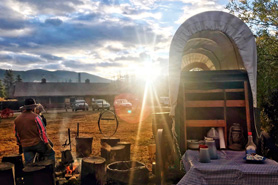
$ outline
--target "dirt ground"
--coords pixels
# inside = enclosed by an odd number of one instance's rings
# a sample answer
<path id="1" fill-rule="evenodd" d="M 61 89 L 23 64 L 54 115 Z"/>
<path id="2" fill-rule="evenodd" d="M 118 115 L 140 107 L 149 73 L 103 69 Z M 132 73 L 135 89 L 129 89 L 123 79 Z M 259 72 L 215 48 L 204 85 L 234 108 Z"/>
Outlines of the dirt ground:
<path id="1" fill-rule="evenodd" d="M 93 137 L 93 147 L 92 156 L 100 156 L 100 148 L 101 150 L 100 140 L 103 136 L 98 129 L 98 121 L 100 112 L 87 111 L 65 112 L 64 110 L 56 111 L 51 110 L 44 114 L 47 121 L 47 133 L 51 141 L 53 142 L 57 160 L 61 159 L 61 150 L 64 149 L 62 145 L 63 145 L 68 137 L 68 128 L 71 128 L 72 153 L 75 157 L 75 151 L 76 144 L 75 139 L 77 131 L 77 123 L 79 123 L 79 135 L 82 136 Z M 145 164 L 150 171 L 151 169 L 151 163 L 148 151 L 148 145 L 153 144 L 154 142 L 152 131 L 152 110 L 146 110 L 143 117 L 143 121 L 140 123 L 140 112 L 124 113 L 118 115 L 119 125 L 117 132 L 114 136 L 122 141 L 131 142 L 131 159 L 139 161 Z M 14 118 L 21 113 L 17 113 L 11 118 L 1 120 L 0 127 L 0 161 L 3 156 L 18 153 L 18 148 L 14 134 Z M 108 134 L 112 132 L 115 127 L 115 121 L 101 121 L 103 133 L 104 132 Z M 103 116 L 108 115 L 106 112 Z"/>

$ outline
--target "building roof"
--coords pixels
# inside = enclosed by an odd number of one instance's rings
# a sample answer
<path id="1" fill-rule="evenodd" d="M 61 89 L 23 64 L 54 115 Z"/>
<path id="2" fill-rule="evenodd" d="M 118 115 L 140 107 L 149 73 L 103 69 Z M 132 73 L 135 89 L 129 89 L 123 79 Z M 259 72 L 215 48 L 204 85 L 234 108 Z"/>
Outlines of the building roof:
<path id="1" fill-rule="evenodd" d="M 118 94 L 118 92 L 115 84 L 113 83 L 56 83 L 50 82 L 45 83 L 23 82 L 17 82 L 15 86 L 14 93 L 14 97 L 26 97 L 47 96 L 45 97 L 52 96 L 77 96 L 98 95 L 114 95 Z"/>

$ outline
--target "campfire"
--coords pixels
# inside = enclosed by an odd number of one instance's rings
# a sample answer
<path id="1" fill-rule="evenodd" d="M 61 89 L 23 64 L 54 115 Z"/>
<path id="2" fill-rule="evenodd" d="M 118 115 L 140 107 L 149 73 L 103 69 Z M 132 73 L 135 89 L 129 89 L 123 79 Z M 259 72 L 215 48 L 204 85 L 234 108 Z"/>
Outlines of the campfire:
<path id="1" fill-rule="evenodd" d="M 80 180 L 79 177 L 81 172 L 80 169 L 80 165 L 81 165 L 79 161 L 78 160 L 74 160 L 74 162 L 66 165 L 64 165 L 64 167 L 57 169 L 56 167 L 55 177 L 56 175 L 56 180 L 59 181 L 59 184 L 63 184 L 70 181 L 76 181 L 76 182 Z M 61 163 L 60 165 L 62 165 Z"/>
<path id="2" fill-rule="evenodd" d="M 66 167 L 66 173 L 64 174 L 68 175 L 71 175 L 72 176 L 76 169 L 76 166 L 72 164 L 70 164 L 70 165 Z"/>

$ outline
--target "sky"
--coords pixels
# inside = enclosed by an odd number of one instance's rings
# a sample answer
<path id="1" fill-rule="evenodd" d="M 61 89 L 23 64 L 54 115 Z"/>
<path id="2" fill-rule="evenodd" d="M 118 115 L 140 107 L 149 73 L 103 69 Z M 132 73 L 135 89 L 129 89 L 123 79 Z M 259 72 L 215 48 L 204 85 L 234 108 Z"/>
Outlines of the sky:
<path id="1" fill-rule="evenodd" d="M 160 75 L 167 75 L 168 71 L 168 58 L 171 40 L 179 26 L 188 18 L 194 15 L 202 12 L 211 10 L 226 11 L 225 8 L 229 0 L 2 0 L 0 4 L 0 68 L 5 69 L 19 70 L 42 69 L 53 71 L 56 70 L 65 70 L 79 72 L 85 72 L 111 79 L 115 79 L 120 75 L 137 75 L 145 76 L 150 73 Z"/>

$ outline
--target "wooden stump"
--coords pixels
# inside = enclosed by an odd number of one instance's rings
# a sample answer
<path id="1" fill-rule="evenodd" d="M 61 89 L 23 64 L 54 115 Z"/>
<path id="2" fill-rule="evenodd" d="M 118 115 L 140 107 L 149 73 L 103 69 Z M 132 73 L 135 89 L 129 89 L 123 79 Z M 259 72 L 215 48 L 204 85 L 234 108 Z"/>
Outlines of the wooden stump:
<path id="1" fill-rule="evenodd" d="M 118 146 L 110 147 L 101 148 L 101 157 L 102 157 L 106 159 L 106 163 L 108 164 L 115 161 L 124 161 L 127 157 L 127 155 L 125 153 L 125 146 L 123 145 L 116 145 Z"/>
<path id="2" fill-rule="evenodd" d="M 112 146 L 112 147 L 117 145 L 118 142 L 120 142 L 120 139 L 113 137 L 103 137 L 105 138 L 101 138 L 101 145 L 103 145 L 103 143 L 107 143 L 108 145 Z"/>
<path id="3" fill-rule="evenodd" d="M 14 164 L 7 162 L 2 162 L 4 163 L 0 163 L 0 184 L 3 185 L 15 185 L 15 179 Z"/>
<path id="4" fill-rule="evenodd" d="M 105 158 L 106 159 L 106 163 L 109 164 L 110 162 L 110 152 L 112 148 L 113 147 L 117 145 L 117 144 L 120 140 L 120 139 L 113 137 L 102 137 L 100 143 L 101 141 L 101 157 Z"/>
<path id="5" fill-rule="evenodd" d="M 123 145 L 119 145 L 112 147 L 110 152 L 109 155 L 109 163 L 111 163 L 117 161 L 125 161 L 126 157 L 125 150 L 125 146 Z"/>
<path id="6" fill-rule="evenodd" d="M 91 137 L 77 137 L 75 138 L 76 140 L 76 156 L 77 158 L 82 157 L 89 157 L 89 156 L 92 152 L 92 146 L 93 138 Z"/>
<path id="7" fill-rule="evenodd" d="M 125 146 L 124 159 L 124 161 L 130 161 L 130 153 L 131 143 L 129 142 L 118 142 L 118 145 L 122 145 Z"/>
<path id="8" fill-rule="evenodd" d="M 54 170 L 54 162 L 51 160 L 44 160 L 46 161 L 41 161 L 36 163 L 30 164 L 23 168 L 23 172 L 25 173 L 24 183 L 30 185 L 55 185 Z"/>
<path id="9" fill-rule="evenodd" d="M 22 155 L 20 154 L 16 154 L 12 155 L 5 156 L 2 158 L 2 162 L 9 162 L 15 165 L 15 177 L 18 178 L 19 178 L 23 176 L 23 174 L 22 170 L 24 166 L 23 167 Z"/>
<path id="10" fill-rule="evenodd" d="M 101 185 L 105 184 L 106 181 L 105 176 L 105 159 L 101 157 L 87 157 L 82 159 L 81 179 L 81 185 Z"/>

